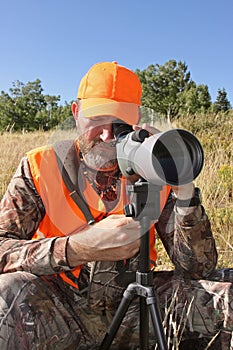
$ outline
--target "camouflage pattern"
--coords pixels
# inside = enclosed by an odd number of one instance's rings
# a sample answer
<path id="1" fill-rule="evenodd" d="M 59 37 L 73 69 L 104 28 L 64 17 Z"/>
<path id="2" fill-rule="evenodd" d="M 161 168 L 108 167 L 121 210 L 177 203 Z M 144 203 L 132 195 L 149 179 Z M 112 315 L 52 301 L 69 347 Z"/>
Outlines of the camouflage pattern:
<path id="1" fill-rule="evenodd" d="M 66 249 L 67 237 L 38 240 L 31 240 L 45 214 L 45 209 L 43 203 L 36 190 L 32 179 L 27 159 L 23 158 L 0 204 L 0 273 L 5 272 L 3 273 L 22 270 L 38 275 L 46 275 L 70 270 L 68 262 L 66 258 Z M 184 216 L 178 215 L 174 208 L 174 202 L 170 196 L 166 205 L 160 216 L 159 220 L 156 226 L 157 233 L 162 241 L 164 246 L 176 268 L 182 273 L 186 273 L 193 278 L 200 278 L 207 275 L 214 270 L 217 259 L 217 254 L 214 239 L 211 230 L 209 221 L 203 207 L 195 207 L 189 215 Z"/>
<path id="2" fill-rule="evenodd" d="M 54 274 L 70 270 L 66 255 L 67 237 L 36 240 L 31 239 L 45 213 L 45 208 L 35 189 L 26 158 L 24 157 L 1 202 L 0 222 L 0 349 L 7 349 L 98 349 L 120 301 L 127 284 L 135 280 L 135 272 L 138 267 L 138 255 L 125 262 L 98 262 L 89 264 L 83 268 L 78 281 L 79 291 L 75 290 Z M 203 207 L 194 207 L 191 211 L 182 213 L 176 205 L 170 196 L 156 226 L 156 231 L 175 267 L 175 271 L 154 271 L 153 285 L 158 295 L 167 339 L 170 348 L 176 349 L 186 339 L 204 337 L 212 348 L 227 350 L 233 349 L 233 297 L 231 273 L 226 273 L 227 281 L 224 280 L 224 272 L 215 271 L 217 256 L 215 244 L 208 218 Z M 136 297 L 132 302 L 110 349 L 138 349 L 139 304 Z M 154 349 L 156 341 L 151 328 L 150 335 L 150 346 Z"/>
<path id="3" fill-rule="evenodd" d="M 116 293 L 112 293 L 112 299 L 108 296 L 108 302 L 100 301 L 94 305 L 88 305 L 88 297 L 84 288 L 79 294 L 60 279 L 52 276 L 40 277 L 24 272 L 16 272 L 9 274 L 0 275 L 0 289 L 1 293 L 0 306 L 0 349 L 52 349 L 77 349 L 81 350 L 88 349 L 99 349 L 102 340 L 116 310 L 115 294 L 120 301 L 122 296 L 118 289 Z M 180 340 L 204 337 L 207 342 L 213 341 L 214 349 L 231 350 L 233 317 L 232 309 L 233 301 L 232 283 L 201 280 L 185 280 L 171 271 L 154 272 L 154 285 L 158 295 L 164 322 L 164 329 L 171 349 L 178 349 L 178 344 L 182 344 Z M 139 303 L 137 297 L 131 304 L 110 349 L 139 349 Z M 150 323 L 150 348 L 154 349 L 156 340 Z"/>
<path id="4" fill-rule="evenodd" d="M 162 312 L 162 318 L 164 327 L 171 349 L 177 349 L 184 339 L 192 339 L 205 338 L 207 343 L 213 343 L 214 349 L 221 349 L 226 350 L 233 349 L 233 343 L 230 345 L 233 340 L 233 269 L 225 269 L 215 271 L 210 275 L 208 280 L 203 279 L 195 280 L 182 276 L 176 271 L 157 271 L 153 272 L 153 285 L 159 301 L 159 305 Z M 118 304 L 121 300 L 124 288 L 127 284 L 135 281 L 136 277 L 134 272 L 125 271 L 117 268 L 117 263 L 99 262 L 93 264 L 92 279 L 89 285 L 89 301 L 88 305 L 93 309 L 101 308 L 114 314 Z M 130 330 L 135 335 L 134 341 L 138 340 L 139 306 L 137 298 L 123 322 L 124 331 L 125 333 L 127 328 L 130 335 Z M 135 270 L 137 258 L 133 262 L 131 261 L 129 265 L 130 271 Z M 150 339 L 153 343 L 153 329 L 151 329 Z M 218 281 L 220 276 L 222 276 L 221 281 Z"/>

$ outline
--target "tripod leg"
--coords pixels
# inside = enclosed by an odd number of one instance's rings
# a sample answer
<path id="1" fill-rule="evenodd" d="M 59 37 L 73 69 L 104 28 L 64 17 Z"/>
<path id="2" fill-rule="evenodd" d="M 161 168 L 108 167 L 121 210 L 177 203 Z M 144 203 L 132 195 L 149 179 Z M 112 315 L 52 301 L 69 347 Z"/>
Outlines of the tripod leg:
<path id="1" fill-rule="evenodd" d="M 152 303 L 148 303 L 148 308 L 149 306 L 152 321 L 155 332 L 156 336 L 157 334 L 157 339 L 159 347 L 160 350 L 167 350 L 167 346 L 166 339 L 164 333 L 162 322 L 160 316 L 160 311 L 158 308 L 157 304 L 154 302 Z"/>
<path id="2" fill-rule="evenodd" d="M 124 293 L 123 297 L 119 306 L 114 316 L 111 324 L 101 344 L 100 349 L 101 350 L 105 350 L 109 349 L 116 334 L 127 311 L 131 302 L 133 298 L 134 294 L 132 294 L 126 290 Z"/>
<path id="3" fill-rule="evenodd" d="M 148 348 L 148 343 L 149 329 L 148 324 L 149 326 L 149 313 L 148 308 L 145 297 L 140 297 L 140 350 L 147 350 Z"/>

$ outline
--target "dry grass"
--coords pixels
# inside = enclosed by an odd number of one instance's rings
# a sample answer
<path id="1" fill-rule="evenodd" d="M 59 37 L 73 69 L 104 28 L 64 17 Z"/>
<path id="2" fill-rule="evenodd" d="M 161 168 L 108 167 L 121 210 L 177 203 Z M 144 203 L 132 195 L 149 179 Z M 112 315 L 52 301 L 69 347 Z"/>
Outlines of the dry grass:
<path id="1" fill-rule="evenodd" d="M 211 220 L 212 230 L 216 240 L 219 256 L 218 267 L 233 267 L 232 255 L 233 247 L 233 212 L 232 189 L 233 185 L 232 142 L 231 121 L 223 118 L 219 121 L 220 125 L 216 127 L 216 120 L 187 120 L 179 119 L 176 123 L 175 127 L 182 127 L 193 132 L 200 140 L 203 146 L 205 154 L 205 162 L 203 170 L 200 176 L 195 180 L 195 184 L 202 189 L 203 203 L 208 214 Z M 0 164 L 1 168 L 0 179 L 0 198 L 2 197 L 11 178 L 22 156 L 31 149 L 41 145 L 53 142 L 58 139 L 75 137 L 73 133 L 67 137 L 67 132 L 61 131 L 51 132 L 45 132 L 40 131 L 32 133 L 9 133 L 5 132 L 0 135 Z M 181 335 L 174 342 L 172 349 L 200 349 L 200 344 L 189 343 L 180 343 L 182 334 L 182 329 L 174 322 L 170 322 L 173 328 L 166 331 Z M 160 241 L 157 244 L 158 254 L 158 269 L 172 269 L 173 267 Z M 203 343 L 201 349 L 212 349 L 211 343 Z M 170 318 L 173 312 L 169 312 Z"/>
<path id="2" fill-rule="evenodd" d="M 194 118 L 185 118 L 179 121 L 182 126 L 195 133 L 201 142 L 204 150 L 205 160 L 203 170 L 195 182 L 202 190 L 203 203 L 211 222 L 212 230 L 216 240 L 219 257 L 218 262 L 218 267 L 233 267 L 232 253 L 233 251 L 233 130 L 232 126 L 233 112 L 227 114 L 213 115 L 201 115 Z"/>
<path id="3" fill-rule="evenodd" d="M 21 158 L 27 154 L 25 153 L 34 148 L 51 143 L 61 139 L 75 137 L 73 132 L 69 132 L 61 130 L 51 131 L 46 132 L 42 131 L 22 133 L 11 133 L 5 132 L 0 134 L 0 167 L 1 171 L 0 176 L 0 200 L 5 192 L 5 191 L 10 180 L 18 165 Z"/>
<path id="4" fill-rule="evenodd" d="M 202 189 L 203 203 L 210 218 L 213 232 L 216 239 L 219 256 L 218 267 L 233 267 L 232 255 L 233 247 L 233 202 L 232 198 L 233 186 L 233 170 L 232 155 L 233 151 L 231 118 L 223 116 L 211 116 L 185 119 L 180 119 L 172 126 L 177 127 L 182 127 L 193 132 L 200 140 L 203 146 L 205 155 L 204 169 L 194 183 Z M 39 131 L 31 133 L 11 133 L 5 132 L 0 135 L 0 165 L 1 169 L 0 178 L 0 198 L 2 197 L 11 178 L 22 156 L 31 149 L 44 144 L 51 143 L 59 139 L 75 137 L 74 131 L 57 130 L 47 132 Z M 163 248 L 162 244 L 158 241 L 158 250 L 159 254 L 158 265 L 158 269 L 169 268 L 173 268 L 171 263 Z M 157 127 L 162 128 L 161 124 Z"/>
<path id="5" fill-rule="evenodd" d="M 16 169 L 21 158 L 23 156 L 27 153 L 26 152 L 33 148 L 46 143 L 50 135 L 49 133 L 42 132 L 38 132 L 34 133 L 9 133 L 5 132 L 0 135 L 0 166 L 1 170 L 0 177 L 0 198 L 2 197 L 11 178 Z"/>
<path id="6" fill-rule="evenodd" d="M 232 199 L 233 177 L 233 165 L 229 163 L 229 160 L 226 155 L 225 150 L 221 147 L 221 143 L 216 142 L 215 149 L 210 152 L 207 152 L 204 168 L 200 176 L 196 182 L 202 189 L 203 198 L 203 202 L 210 219 L 213 233 L 215 237 L 219 256 L 218 261 L 218 267 L 233 267 L 232 253 L 233 251 L 233 203 Z"/>

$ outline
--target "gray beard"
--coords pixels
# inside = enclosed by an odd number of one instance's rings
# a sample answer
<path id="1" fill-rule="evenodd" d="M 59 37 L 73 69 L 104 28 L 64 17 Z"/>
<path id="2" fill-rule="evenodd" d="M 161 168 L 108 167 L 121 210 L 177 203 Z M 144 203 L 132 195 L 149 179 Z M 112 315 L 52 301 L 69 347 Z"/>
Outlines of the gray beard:
<path id="1" fill-rule="evenodd" d="M 95 139 L 87 143 L 86 139 L 81 135 L 78 138 L 80 150 L 84 159 L 85 163 L 90 167 L 93 168 L 100 170 L 104 169 L 102 170 L 108 169 L 114 167 L 117 163 L 116 150 L 115 146 L 111 146 L 110 143 L 105 143 L 99 140 L 100 139 Z"/>
<path id="2" fill-rule="evenodd" d="M 88 153 L 84 154 L 82 153 L 84 160 L 88 166 L 89 165 L 91 168 L 100 169 L 108 169 L 113 167 L 117 164 L 117 160 L 116 158 L 112 159 L 107 159 L 106 155 L 107 153 L 107 151 L 100 151 L 96 150 L 96 146 L 95 149 L 90 150 Z"/>

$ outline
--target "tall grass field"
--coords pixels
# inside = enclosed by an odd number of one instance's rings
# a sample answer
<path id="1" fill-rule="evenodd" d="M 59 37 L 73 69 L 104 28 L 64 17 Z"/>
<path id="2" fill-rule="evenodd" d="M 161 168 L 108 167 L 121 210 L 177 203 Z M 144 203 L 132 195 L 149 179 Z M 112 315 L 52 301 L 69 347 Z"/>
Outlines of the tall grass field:
<path id="1" fill-rule="evenodd" d="M 233 185 L 233 113 L 217 115 L 203 115 L 182 117 L 174 121 L 172 127 L 185 129 L 193 133 L 200 141 L 203 147 L 205 156 L 204 165 L 202 172 L 195 181 L 195 185 L 199 186 L 202 190 L 202 202 L 211 221 L 212 230 L 216 240 L 218 252 L 218 267 L 233 267 L 233 201 L 232 197 Z M 12 176 L 15 171 L 22 156 L 31 149 L 45 144 L 52 143 L 58 139 L 75 137 L 74 131 L 66 132 L 59 130 L 45 132 L 41 131 L 25 133 L 3 132 L 0 136 L 0 197 L 1 199 Z M 169 269 L 173 267 L 162 246 L 161 242 L 158 239 L 157 246 L 159 259 L 158 260 L 158 269 Z"/>
<path id="2" fill-rule="evenodd" d="M 205 157 L 203 170 L 199 176 L 195 180 L 195 185 L 201 188 L 203 204 L 210 219 L 213 233 L 215 237 L 218 251 L 218 268 L 233 267 L 233 201 L 232 197 L 233 187 L 233 113 L 228 114 L 188 116 L 176 119 L 172 124 L 172 128 L 183 128 L 193 133 L 200 141 L 203 147 Z M 38 146 L 45 145 L 64 138 L 76 138 L 76 131 L 53 130 L 48 132 L 39 131 L 31 133 L 25 133 L 3 132 L 0 136 L 0 199 L 2 198 L 9 182 L 17 167 L 21 158 L 28 151 Z M 174 268 L 163 247 L 161 241 L 157 238 L 157 247 L 158 253 L 157 270 L 168 270 Z M 187 343 L 180 342 L 175 337 L 172 349 L 177 350 L 187 349 Z M 201 349 L 217 349 L 216 347 L 212 348 L 211 344 L 216 339 L 212 339 L 207 345 L 202 339 L 202 345 Z M 192 349 L 200 349 L 200 343 L 197 344 L 191 343 L 188 346 Z M 175 326 L 178 331 L 179 325 L 172 324 L 170 328 L 174 331 Z M 163 129 L 161 125 L 154 124 L 157 128 Z"/>

